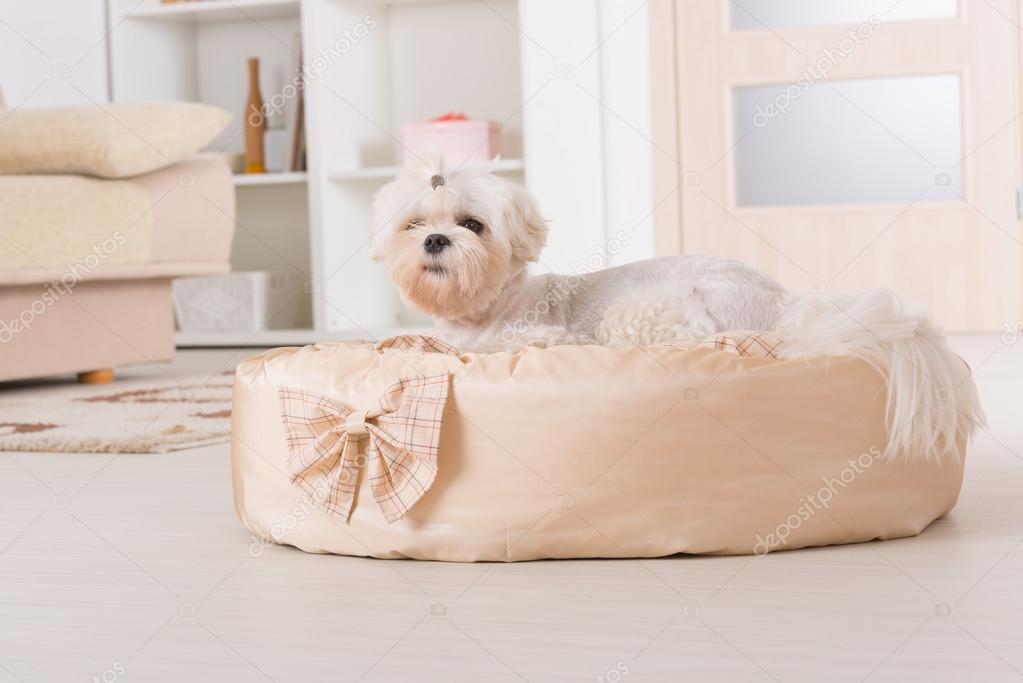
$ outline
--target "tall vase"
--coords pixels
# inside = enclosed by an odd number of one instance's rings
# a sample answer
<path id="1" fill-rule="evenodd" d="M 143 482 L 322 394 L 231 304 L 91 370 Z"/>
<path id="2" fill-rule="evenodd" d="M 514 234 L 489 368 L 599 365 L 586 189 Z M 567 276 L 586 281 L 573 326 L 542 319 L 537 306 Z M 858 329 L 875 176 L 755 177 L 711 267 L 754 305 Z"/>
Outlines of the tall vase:
<path id="1" fill-rule="evenodd" d="M 248 58 L 249 90 L 245 111 L 245 173 L 266 173 L 264 156 L 263 139 L 267 125 L 263 110 L 263 102 L 259 85 L 259 58 Z"/>

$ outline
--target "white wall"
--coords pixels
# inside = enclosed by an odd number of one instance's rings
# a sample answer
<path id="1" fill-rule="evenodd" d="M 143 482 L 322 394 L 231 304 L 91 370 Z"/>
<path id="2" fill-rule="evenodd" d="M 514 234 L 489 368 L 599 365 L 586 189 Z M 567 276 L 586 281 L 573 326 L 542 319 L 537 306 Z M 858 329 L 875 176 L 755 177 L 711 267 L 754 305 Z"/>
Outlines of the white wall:
<path id="1" fill-rule="evenodd" d="M 603 143 L 606 233 L 610 249 L 619 244 L 621 251 L 608 254 L 609 266 L 652 257 L 656 251 L 653 215 L 653 156 L 650 23 L 648 3 L 642 0 L 598 0 L 601 45 L 599 53 L 602 95 L 602 135 Z"/>
<path id="2" fill-rule="evenodd" d="M 0 0 L 0 86 L 3 90 L 8 107 L 37 107 L 87 104 L 91 101 L 104 102 L 108 100 L 108 85 L 105 0 L 48 0 L 44 2 L 23 0 Z"/>
<path id="3" fill-rule="evenodd" d="M 598 15 L 593 0 L 519 0 L 519 21 L 522 57 L 522 113 L 525 132 L 524 146 L 527 183 L 535 196 L 550 228 L 547 247 L 541 255 L 537 271 L 567 272 L 584 266 L 605 241 L 604 189 L 600 97 L 600 61 L 593 52 L 599 42 Z"/>
<path id="4" fill-rule="evenodd" d="M 649 15 L 645 0 L 559 0 L 519 0 L 523 72 L 524 124 L 526 131 L 526 178 L 550 224 L 550 238 L 537 270 L 569 271 L 588 270 L 650 257 L 654 254 L 651 97 Z"/>
<path id="5" fill-rule="evenodd" d="M 520 158 L 522 154 L 522 118 L 518 111 L 523 97 L 520 88 L 507 86 L 519 83 L 521 78 L 518 44 L 521 36 L 504 18 L 516 16 L 516 0 L 488 0 L 486 4 L 474 2 L 467 3 L 396 6 L 389 9 L 391 65 L 402 65 L 391 73 L 391 133 L 399 137 L 401 124 L 420 121 L 452 111 L 466 113 L 470 118 L 494 120 L 502 124 L 501 141 L 503 158 Z M 450 78 L 437 78 L 437 72 L 452 74 Z"/>

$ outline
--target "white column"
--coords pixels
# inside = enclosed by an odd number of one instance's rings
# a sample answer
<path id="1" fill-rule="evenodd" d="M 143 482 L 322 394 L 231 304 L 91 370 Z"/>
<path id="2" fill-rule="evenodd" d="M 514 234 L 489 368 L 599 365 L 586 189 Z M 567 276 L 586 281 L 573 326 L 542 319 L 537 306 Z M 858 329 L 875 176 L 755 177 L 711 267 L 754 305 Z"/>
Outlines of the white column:
<path id="1" fill-rule="evenodd" d="M 527 184 L 537 197 L 543 212 L 550 222 L 550 238 L 538 270 L 568 271 L 574 265 L 585 264 L 594 251 L 601 249 L 605 239 L 605 220 L 600 59 L 596 49 L 599 43 L 598 6 L 591 0 L 519 0 L 519 28 L 521 33 L 524 152 Z"/>

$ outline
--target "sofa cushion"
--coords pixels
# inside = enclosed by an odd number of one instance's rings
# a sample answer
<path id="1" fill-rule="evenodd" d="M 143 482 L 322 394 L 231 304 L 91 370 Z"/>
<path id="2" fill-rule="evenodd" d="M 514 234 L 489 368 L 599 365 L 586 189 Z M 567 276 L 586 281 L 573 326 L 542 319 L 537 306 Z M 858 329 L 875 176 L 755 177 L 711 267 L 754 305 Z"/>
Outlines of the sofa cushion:
<path id="1" fill-rule="evenodd" d="M 153 235 L 152 199 L 145 187 L 133 181 L 121 180 L 103 180 L 72 175 L 46 176 L 23 175 L 19 176 L 0 176 L 0 215 L 4 216 L 0 231 L 0 270 L 31 269 L 63 266 L 74 269 L 81 278 L 105 265 L 146 262 L 150 257 Z"/>
<path id="2" fill-rule="evenodd" d="M 98 106 L 19 110 L 7 113 L 0 128 L 0 174 L 76 174 L 112 178 L 131 177 L 168 166 L 193 155 L 216 137 L 231 119 L 230 114 L 218 108 L 202 104 L 183 102 L 142 102 L 138 103 L 115 103 Z"/>
<path id="3" fill-rule="evenodd" d="M 125 279 L 208 274 L 227 270 L 234 228 L 234 187 L 231 172 L 223 159 L 199 157 L 133 179 L 107 180 L 77 176 L 0 176 L 0 285 L 42 283 L 71 276 L 75 279 Z"/>

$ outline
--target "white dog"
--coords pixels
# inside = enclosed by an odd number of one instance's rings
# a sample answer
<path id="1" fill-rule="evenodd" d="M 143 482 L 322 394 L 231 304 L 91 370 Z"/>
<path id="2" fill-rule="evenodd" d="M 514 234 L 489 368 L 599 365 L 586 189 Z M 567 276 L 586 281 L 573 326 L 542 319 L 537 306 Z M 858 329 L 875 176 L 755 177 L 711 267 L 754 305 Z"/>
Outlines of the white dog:
<path id="1" fill-rule="evenodd" d="M 527 264 L 537 261 L 547 238 L 547 226 L 532 197 L 522 188 L 485 171 L 446 171 L 439 159 L 411 165 L 377 194 L 370 256 L 384 262 L 407 303 L 437 319 L 440 337 L 463 351 L 513 351 L 527 345 L 594 343 L 609 345 L 651 344 L 674 341 L 697 342 L 719 332 L 772 330 L 784 339 L 778 353 L 786 359 L 852 354 L 865 360 L 884 375 L 887 387 L 888 454 L 904 453 L 911 457 L 939 458 L 955 453 L 955 443 L 967 438 L 985 421 L 969 371 L 947 345 L 941 331 L 926 314 L 904 312 L 897 294 L 877 290 L 851 298 L 794 297 L 770 277 L 735 261 L 702 255 L 658 258 L 581 275 L 528 275 Z"/>
<path id="2" fill-rule="evenodd" d="M 605 345 L 650 344 L 669 341 L 697 341 L 725 330 L 764 330 L 774 325 L 793 298 L 772 278 L 738 262 L 709 256 L 684 256 L 659 258 L 580 275 L 529 275 L 527 265 L 538 260 L 547 238 L 548 228 L 533 198 L 522 188 L 489 172 L 460 170 L 446 173 L 440 160 L 413 164 L 375 196 L 376 223 L 370 255 L 384 262 L 408 305 L 432 315 L 438 324 L 440 337 L 466 351 L 514 350 L 525 345 L 550 345 L 560 343 L 597 343 Z"/>

